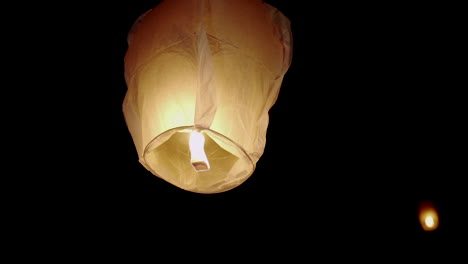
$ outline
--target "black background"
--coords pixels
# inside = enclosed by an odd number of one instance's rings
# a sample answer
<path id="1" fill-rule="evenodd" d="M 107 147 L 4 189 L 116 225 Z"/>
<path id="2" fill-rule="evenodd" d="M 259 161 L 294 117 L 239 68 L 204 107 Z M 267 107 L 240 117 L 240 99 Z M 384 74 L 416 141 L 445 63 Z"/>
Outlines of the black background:
<path id="1" fill-rule="evenodd" d="M 44 64 L 51 53 L 55 55 L 46 85 L 54 88 L 50 95 L 61 98 L 58 106 L 44 105 L 54 113 L 52 123 L 58 128 L 48 133 L 58 145 L 51 161 L 44 164 L 58 170 L 59 179 L 54 182 L 62 196 L 53 196 L 54 203 L 60 202 L 57 210 L 69 210 L 72 214 L 65 219 L 77 221 L 82 230 L 93 230 L 90 240 L 97 235 L 112 239 L 135 234 L 156 238 L 167 232 L 180 242 L 186 239 L 210 238 L 214 245 L 225 238 L 254 246 L 264 243 L 279 249 L 284 245 L 291 245 L 304 254 L 314 245 L 330 248 L 354 245 L 364 242 L 380 249 L 398 250 L 403 247 L 418 254 L 439 252 L 441 247 L 450 243 L 461 247 L 466 244 L 461 238 L 464 204 L 465 152 L 464 145 L 460 78 L 462 71 L 458 66 L 460 51 L 460 35 L 456 29 L 460 18 L 448 8 L 426 4 L 316 4 L 305 1 L 266 1 L 278 8 L 290 19 L 293 36 L 293 61 L 284 79 L 277 103 L 271 108 L 266 147 L 253 175 L 240 186 L 225 193 L 206 195 L 184 191 L 156 177 L 139 164 L 137 154 L 122 114 L 122 102 L 127 89 L 124 78 L 124 58 L 127 46 L 126 35 L 136 18 L 156 5 L 159 1 L 125 1 L 100 5 L 82 2 L 65 6 L 52 6 L 43 28 L 53 29 L 50 36 L 41 29 L 39 35 L 44 49 L 36 48 L 45 55 Z M 441 225 L 439 229 L 431 233 L 423 232 L 417 218 L 418 202 L 431 199 L 439 209 Z M 380 243 L 390 243 L 390 248 Z"/>

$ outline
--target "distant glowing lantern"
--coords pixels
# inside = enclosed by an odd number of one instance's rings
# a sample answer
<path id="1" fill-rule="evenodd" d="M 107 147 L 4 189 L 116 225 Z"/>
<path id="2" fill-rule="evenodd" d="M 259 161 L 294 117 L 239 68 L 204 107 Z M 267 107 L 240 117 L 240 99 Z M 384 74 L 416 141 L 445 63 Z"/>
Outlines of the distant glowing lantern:
<path id="1" fill-rule="evenodd" d="M 425 231 L 432 231 L 437 229 L 439 224 L 439 217 L 436 209 L 432 202 L 428 201 L 424 201 L 420 203 L 419 210 L 419 217 L 420 223 L 422 227 Z"/>
<path id="2" fill-rule="evenodd" d="M 269 120 L 268 113 L 276 100 L 284 77 L 290 65 L 292 56 L 292 37 L 289 20 L 278 10 L 260 0 L 166 0 L 140 17 L 130 31 L 128 38 L 128 48 L 125 58 L 125 77 L 128 89 L 123 104 L 124 116 L 138 153 L 140 163 L 155 175 L 176 186 L 189 191 L 201 193 L 216 193 L 226 191 L 240 185 L 254 172 L 256 163 L 263 154 L 266 141 L 266 134 Z"/>

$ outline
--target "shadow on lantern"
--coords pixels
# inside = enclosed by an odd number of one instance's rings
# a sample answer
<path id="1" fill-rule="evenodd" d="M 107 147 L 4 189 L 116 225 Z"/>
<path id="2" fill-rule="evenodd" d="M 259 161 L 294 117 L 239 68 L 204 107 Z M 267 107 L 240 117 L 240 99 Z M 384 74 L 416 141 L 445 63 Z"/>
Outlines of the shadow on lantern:
<path id="1" fill-rule="evenodd" d="M 123 104 L 124 116 L 138 153 L 140 163 L 155 175 L 180 188 L 197 193 L 217 193 L 227 191 L 240 185 L 254 172 L 256 163 L 262 155 L 266 144 L 266 133 L 269 121 L 268 112 L 276 101 L 283 78 L 291 63 L 292 51 L 292 37 L 289 20 L 277 9 L 259 0 L 166 0 L 137 19 L 128 36 L 128 48 L 125 58 L 125 77 L 128 89 Z"/>

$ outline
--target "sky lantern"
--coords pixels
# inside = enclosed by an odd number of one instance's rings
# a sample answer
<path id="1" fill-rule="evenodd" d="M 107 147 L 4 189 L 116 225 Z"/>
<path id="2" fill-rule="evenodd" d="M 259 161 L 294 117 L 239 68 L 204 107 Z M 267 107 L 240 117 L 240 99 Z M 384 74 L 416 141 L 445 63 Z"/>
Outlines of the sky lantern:
<path id="1" fill-rule="evenodd" d="M 128 35 L 128 48 L 125 58 L 125 78 L 128 89 L 123 104 L 124 117 L 137 151 L 140 163 L 153 174 L 182 189 L 199 193 L 219 193 L 237 187 L 250 177 L 264 151 L 269 118 L 268 111 L 275 103 L 284 77 L 290 65 L 292 56 L 292 36 L 289 20 L 277 9 L 259 0 L 165 0 L 138 18 Z"/>
<path id="2" fill-rule="evenodd" d="M 437 229 L 439 225 L 439 216 L 437 211 L 434 205 L 431 201 L 421 201 L 419 207 L 419 220 L 422 227 L 424 231 L 433 231 Z"/>

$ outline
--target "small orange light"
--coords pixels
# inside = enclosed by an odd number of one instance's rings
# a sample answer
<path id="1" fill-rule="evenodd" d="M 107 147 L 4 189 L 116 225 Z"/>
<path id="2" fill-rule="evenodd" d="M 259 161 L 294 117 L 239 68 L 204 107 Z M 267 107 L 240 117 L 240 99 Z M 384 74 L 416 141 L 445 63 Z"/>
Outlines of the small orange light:
<path id="1" fill-rule="evenodd" d="M 422 227 L 425 231 L 433 231 L 437 229 L 439 225 L 439 218 L 438 213 L 435 207 L 432 202 L 428 201 L 424 201 L 420 203 L 419 210 L 419 217 L 420 223 Z"/>

